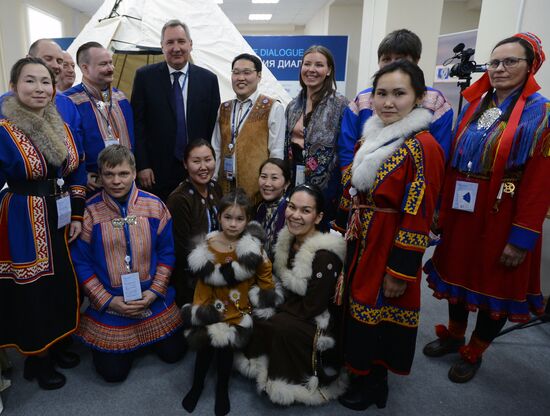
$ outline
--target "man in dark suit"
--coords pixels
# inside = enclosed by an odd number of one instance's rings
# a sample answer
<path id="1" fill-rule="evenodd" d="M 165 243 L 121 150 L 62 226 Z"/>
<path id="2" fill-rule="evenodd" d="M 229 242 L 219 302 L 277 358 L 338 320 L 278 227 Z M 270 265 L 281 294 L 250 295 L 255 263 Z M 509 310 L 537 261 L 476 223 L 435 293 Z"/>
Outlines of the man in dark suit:
<path id="1" fill-rule="evenodd" d="M 165 62 L 145 66 L 137 70 L 134 81 L 131 102 L 134 111 L 136 144 L 135 149 L 139 181 L 142 187 L 151 191 L 165 201 L 171 192 L 185 176 L 182 160 L 186 144 L 198 138 L 211 139 L 217 116 L 220 100 L 218 80 L 215 74 L 205 69 L 189 63 L 189 55 L 192 49 L 192 42 L 187 25 L 178 20 L 170 20 L 163 26 L 161 34 L 161 46 L 165 58 Z"/>

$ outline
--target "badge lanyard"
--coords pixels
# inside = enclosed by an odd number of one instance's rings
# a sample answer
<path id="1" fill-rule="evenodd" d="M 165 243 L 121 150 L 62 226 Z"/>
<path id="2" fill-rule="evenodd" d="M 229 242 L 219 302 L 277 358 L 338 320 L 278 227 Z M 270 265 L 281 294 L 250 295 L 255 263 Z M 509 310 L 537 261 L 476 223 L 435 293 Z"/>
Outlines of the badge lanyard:
<path id="1" fill-rule="evenodd" d="M 109 87 L 109 105 L 107 111 L 107 117 L 102 111 L 104 107 L 104 102 L 98 100 L 92 95 L 84 84 L 82 84 L 85 92 L 88 97 L 93 103 L 97 109 L 102 119 L 106 122 L 107 126 L 108 132 L 110 136 L 109 138 L 114 138 L 119 136 L 115 135 L 112 128 L 110 120 L 112 115 L 112 106 L 113 102 L 112 95 L 112 91 Z"/>
<path id="2" fill-rule="evenodd" d="M 217 222 L 214 217 L 217 217 L 218 212 L 216 206 L 212 206 L 214 220 L 212 217 L 212 214 L 209 208 L 208 203 L 208 198 L 211 194 L 208 192 L 207 198 L 202 198 L 202 197 L 198 192 L 195 186 L 189 181 L 188 182 L 191 186 L 196 194 L 201 197 L 201 198 L 204 202 L 207 220 L 208 222 L 208 233 L 217 229 Z"/>
<path id="3" fill-rule="evenodd" d="M 282 205 L 286 200 L 286 197 L 283 193 L 283 195 L 278 203 L 276 208 L 274 210 L 269 221 L 268 222 L 266 227 L 264 228 L 267 230 L 269 230 L 277 215 L 277 213 Z"/>
<path id="4" fill-rule="evenodd" d="M 130 273 L 132 268 L 131 246 L 129 225 L 127 221 L 124 221 L 123 226 L 124 233 L 126 242 L 126 255 L 124 261 L 125 259 L 126 269 L 129 274 Z M 121 207 L 121 213 L 123 218 L 127 218 L 127 211 L 125 207 Z"/>
<path id="5" fill-rule="evenodd" d="M 182 84 L 181 83 L 182 97 L 184 97 L 186 96 L 185 95 L 184 93 L 187 80 L 189 71 L 188 69 L 184 74 Z M 184 106 L 185 111 L 187 111 L 187 109 L 185 105 Z M 182 72 L 180 71 L 174 71 L 177 72 Z M 175 73 L 173 72 L 171 75 L 172 75 Z M 185 98 L 184 99 L 185 102 Z M 187 103 L 183 103 L 185 104 Z M 179 83 L 179 80 L 178 81 Z"/>
<path id="6" fill-rule="evenodd" d="M 248 107 L 244 114 L 239 118 L 237 125 L 235 125 L 236 113 L 237 113 L 236 108 L 236 103 L 233 107 L 233 110 L 231 126 L 231 142 L 228 147 L 230 151 L 232 151 L 235 143 L 236 136 L 237 136 L 241 126 L 246 118 L 252 107 L 254 103 L 251 103 Z M 241 107 L 239 108 L 242 110 L 243 103 L 239 103 Z M 237 102 L 239 101 L 235 100 L 237 104 Z"/>

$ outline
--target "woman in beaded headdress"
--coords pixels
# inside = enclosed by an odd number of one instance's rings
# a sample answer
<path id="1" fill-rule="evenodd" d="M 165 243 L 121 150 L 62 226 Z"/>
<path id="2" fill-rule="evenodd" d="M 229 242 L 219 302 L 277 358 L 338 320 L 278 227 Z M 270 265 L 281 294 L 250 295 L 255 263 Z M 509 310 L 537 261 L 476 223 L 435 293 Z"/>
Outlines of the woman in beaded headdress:
<path id="1" fill-rule="evenodd" d="M 530 312 L 543 313 L 543 301 L 540 289 L 540 261 L 542 224 L 550 202 L 550 132 L 549 125 L 550 101 L 536 92 L 540 88 L 533 77 L 545 59 L 540 39 L 531 33 L 520 33 L 498 42 L 491 54 L 487 72 L 462 94 L 469 103 L 459 118 L 451 162 L 446 174 L 438 227 L 441 231 L 441 242 L 432 258 L 424 267 L 435 296 L 449 300 L 449 326 L 437 325 L 436 332 L 438 338 L 424 347 L 424 354 L 433 357 L 459 352 L 461 357 L 451 368 L 448 375 L 452 382 L 468 382 L 480 367 L 483 353 L 507 321 L 524 322 L 530 318 Z M 479 310 L 476 325 L 469 343 L 465 345 L 465 334 L 469 311 Z"/>

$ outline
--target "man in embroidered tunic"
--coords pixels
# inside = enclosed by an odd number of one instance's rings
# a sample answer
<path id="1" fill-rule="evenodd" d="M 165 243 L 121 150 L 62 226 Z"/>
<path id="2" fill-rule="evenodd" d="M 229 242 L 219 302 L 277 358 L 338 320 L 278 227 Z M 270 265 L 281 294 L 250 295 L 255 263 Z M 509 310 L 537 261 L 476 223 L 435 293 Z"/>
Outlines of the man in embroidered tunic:
<path id="1" fill-rule="evenodd" d="M 91 303 L 83 315 L 76 336 L 92 348 L 93 359 L 97 371 L 106 381 L 113 382 L 123 381 L 130 371 L 135 351 L 150 344 L 163 361 L 172 363 L 180 359 L 184 352 L 184 344 L 180 329 L 182 324 L 179 310 L 174 301 L 175 291 L 168 283 L 175 259 L 171 217 L 166 207 L 156 196 L 137 189 L 134 182 L 136 176 L 135 159 L 130 150 L 121 145 L 113 145 L 103 150 L 98 157 L 99 173 L 104 189 L 88 200 L 84 216 L 82 234 L 71 250 L 80 285 Z M 134 295 L 130 300 L 132 288 Z"/>
<path id="2" fill-rule="evenodd" d="M 134 148 L 134 131 L 132 110 L 130 104 L 122 92 L 111 86 L 113 80 L 114 68 L 111 53 L 100 44 L 96 42 L 87 42 L 79 47 L 77 54 L 77 63 L 82 73 L 82 82 L 66 91 L 65 93 L 76 105 L 82 120 L 82 140 L 86 158 L 86 168 L 88 175 L 88 187 L 93 190 L 99 188 L 98 177 L 97 157 L 101 150 L 108 146 L 115 144 L 122 144 L 130 149 Z"/>
<path id="3" fill-rule="evenodd" d="M 372 88 L 367 88 L 359 93 L 354 101 L 350 102 L 343 115 L 338 143 L 338 155 L 340 167 L 344 169 L 352 162 L 357 141 L 361 138 L 364 126 L 367 120 L 373 115 L 374 109 L 372 102 Z M 452 133 L 453 111 L 451 106 L 439 90 L 428 87 L 421 106 L 428 109 L 433 115 L 429 130 L 443 150 L 447 159 L 449 155 L 451 146 Z M 420 61 L 422 46 L 420 38 L 414 33 L 406 29 L 401 29 L 392 32 L 383 39 L 378 48 L 378 62 L 380 68 L 398 59 L 406 59 L 416 64 Z"/>
<path id="4" fill-rule="evenodd" d="M 218 114 L 218 118 L 212 139 L 212 144 L 215 150 L 217 163 L 215 174 L 225 193 L 237 187 L 243 188 L 249 197 L 253 198 L 258 191 L 259 166 L 269 157 L 283 158 L 284 145 L 285 123 L 284 107 L 281 103 L 274 99 L 261 94 L 257 89 L 262 75 L 262 64 L 258 57 L 248 54 L 239 54 L 232 62 L 232 86 L 237 98 L 221 104 Z"/>

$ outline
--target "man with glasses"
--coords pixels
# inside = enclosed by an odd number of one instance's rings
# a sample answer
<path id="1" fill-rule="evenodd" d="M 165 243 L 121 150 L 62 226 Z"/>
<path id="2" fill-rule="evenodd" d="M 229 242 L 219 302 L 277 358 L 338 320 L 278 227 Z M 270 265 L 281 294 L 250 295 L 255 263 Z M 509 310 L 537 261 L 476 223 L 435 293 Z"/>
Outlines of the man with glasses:
<path id="1" fill-rule="evenodd" d="M 218 118 L 212 139 L 212 144 L 216 153 L 216 176 L 225 193 L 237 187 L 243 188 L 249 197 L 253 198 L 258 191 L 258 182 L 259 168 L 262 162 L 271 157 L 283 159 L 283 155 L 285 128 L 285 117 L 283 105 L 276 100 L 260 93 L 258 87 L 262 74 L 262 64 L 259 58 L 251 54 L 243 53 L 234 58 L 232 65 L 232 86 L 236 95 L 235 99 L 222 103 L 218 113 Z"/>
<path id="2" fill-rule="evenodd" d="M 136 130 L 136 154 L 139 185 L 166 201 L 169 195 L 185 177 L 185 173 L 182 160 L 186 144 L 196 139 L 202 138 L 209 140 L 213 132 L 220 100 L 218 80 L 214 73 L 189 62 L 193 44 L 188 26 L 178 20 L 170 20 L 161 29 L 161 46 L 165 61 L 140 68 L 135 75 L 131 100 L 134 113 Z"/>

